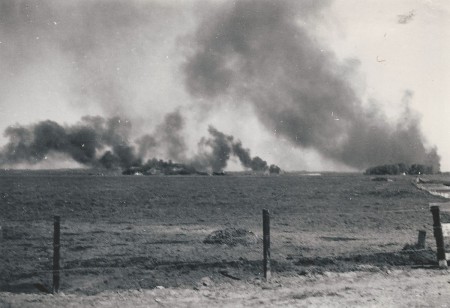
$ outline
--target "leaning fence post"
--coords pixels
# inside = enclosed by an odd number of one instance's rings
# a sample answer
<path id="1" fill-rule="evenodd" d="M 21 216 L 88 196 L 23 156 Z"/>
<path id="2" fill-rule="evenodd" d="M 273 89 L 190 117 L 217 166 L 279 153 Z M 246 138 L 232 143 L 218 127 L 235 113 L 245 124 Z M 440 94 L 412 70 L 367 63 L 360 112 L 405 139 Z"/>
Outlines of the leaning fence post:
<path id="1" fill-rule="evenodd" d="M 439 206 L 435 205 L 431 205 L 433 206 L 430 206 L 430 211 L 432 212 L 433 218 L 433 226 L 434 236 L 436 240 L 437 252 L 437 256 L 439 267 L 447 268 L 447 263 L 445 253 L 444 239 L 440 219 L 440 211 Z"/>
<path id="2" fill-rule="evenodd" d="M 263 209 L 263 261 L 264 277 L 266 281 L 270 280 L 271 276 L 270 254 L 270 219 L 269 212 L 267 209 Z"/>
<path id="3" fill-rule="evenodd" d="M 53 293 L 57 293 L 59 292 L 60 280 L 60 216 L 54 216 L 54 227 L 53 248 Z"/>

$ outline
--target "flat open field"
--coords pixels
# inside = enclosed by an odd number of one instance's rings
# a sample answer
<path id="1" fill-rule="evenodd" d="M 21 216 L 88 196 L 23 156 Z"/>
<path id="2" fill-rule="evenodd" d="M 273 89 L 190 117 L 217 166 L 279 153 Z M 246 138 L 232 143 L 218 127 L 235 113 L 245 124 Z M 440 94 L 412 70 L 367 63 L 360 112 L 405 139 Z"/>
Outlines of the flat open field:
<path id="1" fill-rule="evenodd" d="M 61 215 L 61 288 L 69 302 L 87 296 L 102 294 L 118 300 L 131 296 L 129 292 L 154 292 L 172 292 L 173 307 L 177 296 L 180 302 L 207 288 L 217 288 L 217 293 L 211 292 L 210 297 L 220 299 L 224 292 L 238 294 L 242 288 L 248 295 L 259 297 L 257 291 L 273 292 L 276 284 L 294 285 L 296 280 L 311 291 L 289 297 L 293 304 L 326 304 L 328 299 L 345 295 L 343 290 L 314 291 L 314 281 L 334 285 L 332 277 L 341 282 L 350 277 L 355 281 L 366 275 L 384 275 L 388 273 L 396 277 L 413 277 L 425 281 L 439 278 L 449 272 L 428 268 L 435 263 L 435 244 L 432 232 L 432 218 L 428 206 L 430 202 L 446 202 L 442 198 L 430 195 L 411 184 L 413 177 L 404 176 L 392 177 L 392 182 L 372 181 L 371 177 L 357 174 L 325 174 L 318 176 L 291 174 L 276 176 L 120 176 L 89 171 L 0 171 L 0 225 L 3 231 L 0 243 L 0 304 L 21 306 L 42 290 L 51 289 L 53 215 Z M 262 282 L 262 242 L 245 245 L 206 244 L 202 242 L 212 231 L 228 228 L 244 228 L 262 238 L 262 208 L 270 209 L 271 216 L 271 247 L 273 278 L 272 285 Z M 419 229 L 427 230 L 427 248 L 416 252 L 414 247 Z M 59 306 L 64 302 L 47 302 L 46 294 L 34 300 L 34 304 Z M 450 217 L 443 212 L 442 219 L 450 221 Z M 247 305 L 259 304 L 248 299 Z M 350 305 L 362 302 L 341 302 Z M 33 293 L 19 297 L 18 293 Z M 207 304 L 224 304 L 219 301 Z"/>

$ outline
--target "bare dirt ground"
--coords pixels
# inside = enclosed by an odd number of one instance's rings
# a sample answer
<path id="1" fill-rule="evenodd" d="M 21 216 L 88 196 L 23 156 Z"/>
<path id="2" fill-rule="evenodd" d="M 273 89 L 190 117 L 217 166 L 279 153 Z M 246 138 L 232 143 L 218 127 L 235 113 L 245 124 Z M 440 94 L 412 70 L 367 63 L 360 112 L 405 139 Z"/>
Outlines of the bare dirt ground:
<path id="1" fill-rule="evenodd" d="M 250 176 L 202 177 L 130 177 L 81 172 L 26 172 L 5 171 L 0 176 L 0 196 L 2 236 L 0 242 L 0 307 L 80 307 L 89 306 L 102 307 L 271 306 L 445 306 L 450 304 L 450 277 L 448 271 L 435 268 L 436 260 L 431 215 L 428 208 L 429 202 L 446 202 L 443 198 L 432 195 L 412 185 L 413 177 L 393 177 L 393 182 L 371 181 L 370 177 L 351 174 L 328 174 L 321 176 L 286 175 L 277 177 Z M 274 276 L 270 283 L 262 282 L 262 244 L 260 240 L 246 244 L 205 244 L 204 239 L 214 231 L 228 228 L 245 229 L 262 238 L 261 208 L 268 208 L 271 212 L 272 264 Z M 61 252 L 62 256 L 61 295 L 46 294 L 51 289 L 52 239 L 52 215 L 61 215 Z M 427 247 L 419 250 L 414 246 L 419 228 L 427 231 Z M 450 222 L 450 216 L 443 212 L 442 219 Z"/>
<path id="2" fill-rule="evenodd" d="M 353 306 L 388 307 L 450 307 L 450 277 L 448 271 L 419 269 L 417 270 L 394 270 L 374 272 L 361 271 L 342 273 L 325 272 L 319 275 L 296 277 L 274 277 L 270 283 L 265 283 L 258 279 L 250 281 L 233 281 L 216 283 L 208 278 L 202 278 L 194 288 L 147 289 L 118 291 L 105 291 L 95 295 L 85 295 L 65 293 L 54 295 L 0 293 L 0 307 L 7 307 L 243 307 L 259 307 L 263 306 L 286 307 L 346 307 Z"/>

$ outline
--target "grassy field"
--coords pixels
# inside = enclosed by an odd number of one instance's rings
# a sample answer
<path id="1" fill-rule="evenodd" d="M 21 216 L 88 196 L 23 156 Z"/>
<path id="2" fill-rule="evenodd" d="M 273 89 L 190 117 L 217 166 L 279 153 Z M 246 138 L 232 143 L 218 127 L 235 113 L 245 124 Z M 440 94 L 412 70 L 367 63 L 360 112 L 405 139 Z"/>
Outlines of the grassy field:
<path id="1" fill-rule="evenodd" d="M 0 243 L 0 291 L 21 292 L 38 292 L 36 285 L 46 288 L 51 288 L 53 214 L 61 216 L 62 291 L 70 293 L 93 294 L 107 290 L 130 289 L 149 289 L 160 285 L 168 287 L 193 287 L 205 276 L 217 282 L 229 279 L 248 281 L 261 278 L 262 242 L 251 245 L 209 245 L 202 242 L 206 236 L 216 230 L 228 228 L 244 228 L 262 237 L 262 208 L 268 208 L 271 213 L 271 230 L 273 269 L 275 276 L 306 276 L 327 271 L 342 272 L 383 270 L 387 268 L 427 264 L 433 264 L 435 247 L 428 203 L 446 201 L 418 189 L 411 184 L 412 177 L 404 176 L 392 177 L 392 182 L 372 181 L 371 177 L 358 174 L 324 174 L 320 176 L 293 174 L 270 176 L 233 175 L 212 177 L 203 176 L 123 176 L 86 171 L 1 171 L 0 176 L 0 224 L 4 230 Z M 427 250 L 416 254 L 402 250 L 406 244 L 415 244 L 419 228 L 427 231 Z"/>

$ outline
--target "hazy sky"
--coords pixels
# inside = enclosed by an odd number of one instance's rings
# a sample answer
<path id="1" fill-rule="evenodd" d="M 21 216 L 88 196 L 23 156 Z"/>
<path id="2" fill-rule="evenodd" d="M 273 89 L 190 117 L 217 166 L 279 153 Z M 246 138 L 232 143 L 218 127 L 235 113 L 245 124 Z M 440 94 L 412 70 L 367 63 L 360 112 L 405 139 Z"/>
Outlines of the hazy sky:
<path id="1" fill-rule="evenodd" d="M 0 131 L 16 123 L 24 125 L 48 119 L 64 124 L 74 124 L 84 115 L 119 116 L 130 119 L 137 135 L 159 126 L 167 113 L 179 110 L 185 119 L 184 134 L 189 151 L 194 152 L 200 139 L 207 134 L 209 125 L 237 138 L 255 154 L 288 170 L 350 170 L 363 166 L 365 161 L 349 160 L 345 158 L 355 148 L 360 154 L 365 134 L 355 134 L 356 129 L 371 121 L 370 127 L 380 131 L 383 126 L 397 127 L 412 120 L 402 118 L 409 114 L 419 126 L 427 147 L 436 146 L 441 159 L 441 170 L 450 171 L 450 144 L 447 140 L 450 132 L 450 4 L 443 0 L 386 0 L 286 1 L 285 11 L 268 8 L 268 1 L 218 1 L 118 0 L 38 1 L 0 0 Z M 298 136 L 303 140 L 296 144 L 293 124 L 279 125 L 274 121 L 296 121 L 282 115 L 273 117 L 279 110 L 294 111 L 312 132 Z M 310 63 L 315 71 L 306 77 L 289 69 L 297 60 Z M 339 119 L 347 125 L 342 129 L 343 141 L 330 125 L 322 123 L 324 111 L 333 120 Z M 332 108 L 334 99 L 322 105 L 296 105 L 294 98 L 318 101 L 334 98 L 341 102 Z M 282 82 L 266 76 L 278 68 L 282 64 Z M 251 40 L 263 47 L 263 51 L 248 50 Z M 270 103 L 276 101 L 294 101 L 276 109 Z M 330 67 L 323 73 L 320 65 L 324 61 Z M 310 115 L 322 108 L 316 120 Z M 7 142 L 6 137 L 0 137 L 0 145 Z M 353 137 L 358 139 L 358 143 L 345 140 Z M 328 136 L 337 144 L 329 146 Z M 283 96 L 285 90 L 296 94 Z M 364 117 L 375 114 L 370 121 Z M 217 57 L 211 60 L 210 51 Z M 234 17 L 239 23 L 233 26 Z"/>

